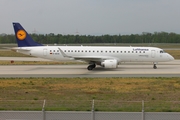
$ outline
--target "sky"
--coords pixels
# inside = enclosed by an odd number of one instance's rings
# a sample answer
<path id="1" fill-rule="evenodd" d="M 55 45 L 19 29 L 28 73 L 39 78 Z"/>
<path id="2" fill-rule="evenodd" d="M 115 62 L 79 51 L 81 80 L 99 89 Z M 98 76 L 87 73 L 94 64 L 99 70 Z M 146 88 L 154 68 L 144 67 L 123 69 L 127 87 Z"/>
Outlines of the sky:
<path id="1" fill-rule="evenodd" d="M 29 33 L 48 34 L 50 33 L 67 35 L 68 34 L 73 35 L 77 34 L 82 35 L 101 35 L 108 34 L 112 35 L 135 34 L 141 34 L 144 32 L 154 33 L 155 32 L 172 32 L 180 34 L 180 0 L 0 0 L 0 33 L 15 34 L 12 26 L 12 22 L 19 22 Z"/>

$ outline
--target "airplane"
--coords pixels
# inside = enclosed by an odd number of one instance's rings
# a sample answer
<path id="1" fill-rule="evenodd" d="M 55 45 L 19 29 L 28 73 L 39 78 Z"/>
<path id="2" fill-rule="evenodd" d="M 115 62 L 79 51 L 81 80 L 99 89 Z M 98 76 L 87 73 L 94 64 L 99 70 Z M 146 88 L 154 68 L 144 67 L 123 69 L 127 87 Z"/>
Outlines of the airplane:
<path id="1" fill-rule="evenodd" d="M 87 68 L 88 70 L 92 70 L 97 66 L 95 65 L 99 65 L 105 68 L 117 68 L 120 63 L 123 62 L 152 62 L 154 67 L 152 68 L 157 69 L 156 63 L 161 62 L 165 62 L 174 60 L 173 56 L 167 53 L 162 49 L 155 47 L 134 47 L 128 46 L 130 47 L 120 46 L 46 46 L 41 44 L 34 41 L 31 37 L 21 25 L 20 23 L 14 22 L 13 25 L 17 43 L 19 47 L 15 47 L 11 49 L 13 51 L 28 55 L 57 61 L 66 60 L 80 60 L 89 63 L 88 67 Z"/>

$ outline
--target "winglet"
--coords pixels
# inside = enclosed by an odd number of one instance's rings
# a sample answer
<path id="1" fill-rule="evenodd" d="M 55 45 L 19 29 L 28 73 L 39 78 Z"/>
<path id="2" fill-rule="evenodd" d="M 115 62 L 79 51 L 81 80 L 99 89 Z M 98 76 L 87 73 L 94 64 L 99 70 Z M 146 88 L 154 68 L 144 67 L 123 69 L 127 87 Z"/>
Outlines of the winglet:
<path id="1" fill-rule="evenodd" d="M 21 25 L 20 23 L 13 23 L 14 30 L 16 38 L 16 40 L 19 48 L 20 47 L 24 47 L 37 46 L 43 46 L 43 45 L 38 43 L 34 41 L 26 31 Z"/>
<path id="2" fill-rule="evenodd" d="M 60 51 L 63 57 L 67 57 L 71 58 L 73 57 L 66 55 L 58 46 L 58 48 Z"/>

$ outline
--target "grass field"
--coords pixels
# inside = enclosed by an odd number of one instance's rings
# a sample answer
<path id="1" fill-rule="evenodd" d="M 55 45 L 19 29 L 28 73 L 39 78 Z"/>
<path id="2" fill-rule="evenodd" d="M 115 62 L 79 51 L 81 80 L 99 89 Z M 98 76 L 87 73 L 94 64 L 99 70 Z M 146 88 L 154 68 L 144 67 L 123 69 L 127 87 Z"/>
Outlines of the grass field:
<path id="1" fill-rule="evenodd" d="M 0 110 L 41 110 L 42 108 L 43 100 L 46 99 L 46 103 L 45 110 L 64 110 L 87 111 L 91 110 L 91 103 L 94 98 L 95 102 L 95 111 L 128 111 L 135 112 L 141 111 L 141 101 L 144 100 L 145 102 L 145 111 L 151 111 L 155 112 L 164 111 L 180 111 L 180 78 L 46 78 L 48 79 L 42 78 L 9 78 L 0 78 Z"/>
<path id="2" fill-rule="evenodd" d="M 176 59 L 180 59 L 180 50 L 166 50 L 166 52 L 170 54 Z"/>
<path id="3" fill-rule="evenodd" d="M 0 65 L 68 65 L 83 64 L 88 64 L 84 62 L 70 61 L 64 61 L 60 62 L 56 61 L 14 61 L 12 64 L 11 61 L 9 61 L 3 60 L 5 61 L 0 61 Z"/>

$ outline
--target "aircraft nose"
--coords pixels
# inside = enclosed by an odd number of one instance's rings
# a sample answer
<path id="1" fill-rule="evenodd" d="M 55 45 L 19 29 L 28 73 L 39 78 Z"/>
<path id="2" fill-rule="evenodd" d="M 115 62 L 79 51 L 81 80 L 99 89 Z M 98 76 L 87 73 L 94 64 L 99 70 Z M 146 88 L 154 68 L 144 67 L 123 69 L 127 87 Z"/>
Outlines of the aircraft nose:
<path id="1" fill-rule="evenodd" d="M 170 55 L 168 55 L 168 57 L 172 62 L 174 59 L 174 57 Z"/>

